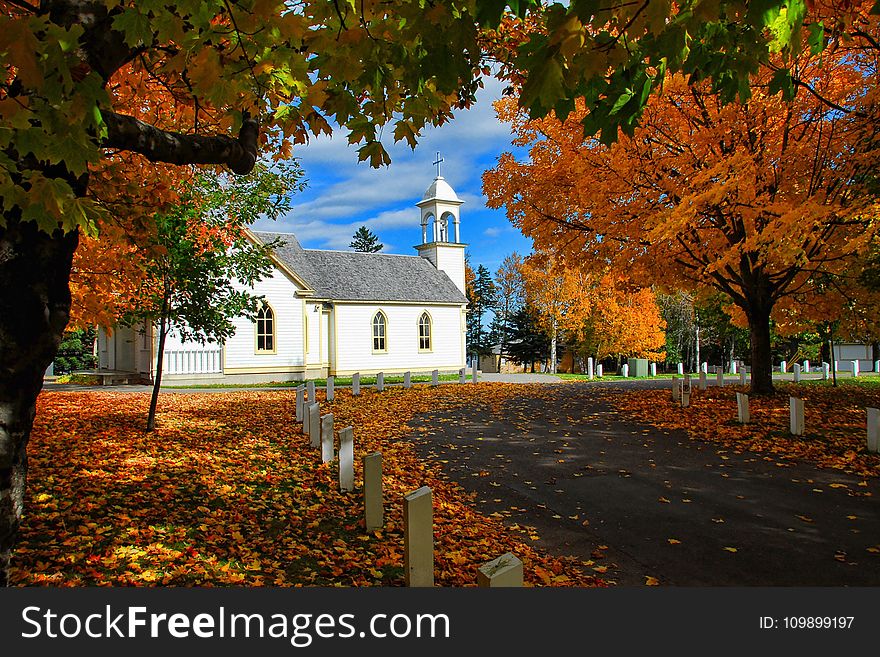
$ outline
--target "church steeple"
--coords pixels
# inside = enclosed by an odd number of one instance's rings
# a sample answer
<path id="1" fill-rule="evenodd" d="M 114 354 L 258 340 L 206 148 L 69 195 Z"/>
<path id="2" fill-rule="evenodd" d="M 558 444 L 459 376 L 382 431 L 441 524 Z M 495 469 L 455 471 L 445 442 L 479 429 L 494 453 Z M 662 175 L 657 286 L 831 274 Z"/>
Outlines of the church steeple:
<path id="1" fill-rule="evenodd" d="M 464 255 L 465 245 L 460 242 L 460 206 L 464 203 L 442 176 L 440 166 L 443 160 L 438 151 L 436 161 L 432 163 L 437 166 L 437 175 L 417 205 L 420 209 L 422 234 L 421 244 L 416 247 L 419 255 L 427 259 L 439 270 L 445 272 L 460 290 L 465 294 L 465 274 Z"/>
<path id="2" fill-rule="evenodd" d="M 437 243 L 460 243 L 460 206 L 464 203 L 458 197 L 453 189 L 442 176 L 440 166 L 443 160 L 438 151 L 436 160 L 433 164 L 437 166 L 437 175 L 426 191 L 422 199 L 417 205 L 421 211 L 422 244 Z"/>

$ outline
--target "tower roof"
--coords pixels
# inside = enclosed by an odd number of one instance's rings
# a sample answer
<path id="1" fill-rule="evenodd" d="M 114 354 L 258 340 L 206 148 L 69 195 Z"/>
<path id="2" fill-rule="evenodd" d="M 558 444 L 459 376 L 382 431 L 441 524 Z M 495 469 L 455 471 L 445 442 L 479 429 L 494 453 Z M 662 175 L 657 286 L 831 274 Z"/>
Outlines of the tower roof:
<path id="1" fill-rule="evenodd" d="M 447 201 L 461 203 L 461 200 L 453 189 L 442 176 L 437 176 L 433 181 L 426 191 L 423 196 L 422 202 L 434 200 Z"/>

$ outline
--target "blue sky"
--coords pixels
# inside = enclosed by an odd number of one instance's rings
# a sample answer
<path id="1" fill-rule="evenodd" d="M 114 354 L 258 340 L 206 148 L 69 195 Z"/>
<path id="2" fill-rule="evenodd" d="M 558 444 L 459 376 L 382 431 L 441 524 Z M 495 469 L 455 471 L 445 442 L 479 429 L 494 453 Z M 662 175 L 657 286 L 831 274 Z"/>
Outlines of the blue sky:
<path id="1" fill-rule="evenodd" d="M 436 175 L 435 159 L 437 150 L 443 155 L 442 174 L 465 202 L 461 210 L 461 240 L 467 243 L 472 265 L 483 264 L 494 274 L 504 257 L 514 251 L 524 254 L 531 252 L 531 243 L 507 221 L 504 211 L 487 209 L 481 187 L 481 172 L 493 166 L 501 152 L 513 150 L 509 126 L 496 120 L 492 102 L 500 97 L 503 84 L 489 78 L 474 107 L 458 113 L 453 121 L 424 133 L 416 149 L 412 150 L 403 142 L 394 145 L 389 129 L 383 142 L 392 157 L 392 165 L 377 170 L 357 161 L 356 147 L 348 146 L 345 132 L 337 131 L 332 138 L 313 138 L 309 144 L 295 147 L 294 152 L 304 170 L 308 188 L 294 197 L 292 212 L 274 221 L 259 220 L 255 229 L 294 233 L 305 248 L 347 250 L 353 233 L 361 224 L 366 224 L 386 246 L 383 252 L 416 255 L 413 248 L 421 239 L 419 211 L 415 206 Z"/>

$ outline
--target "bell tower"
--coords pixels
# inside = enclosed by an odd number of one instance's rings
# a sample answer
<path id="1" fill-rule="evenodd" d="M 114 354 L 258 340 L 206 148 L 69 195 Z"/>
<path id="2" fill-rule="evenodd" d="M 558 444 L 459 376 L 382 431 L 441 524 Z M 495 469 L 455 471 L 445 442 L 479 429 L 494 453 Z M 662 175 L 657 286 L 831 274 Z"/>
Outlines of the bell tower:
<path id="1" fill-rule="evenodd" d="M 464 269 L 464 252 L 466 245 L 460 242 L 460 206 L 464 203 L 442 176 L 440 167 L 443 160 L 438 151 L 437 159 L 433 164 L 437 166 L 437 175 L 417 205 L 420 209 L 422 238 L 421 244 L 415 247 L 420 256 L 427 258 L 438 269 L 445 272 L 461 291 L 465 294 Z"/>

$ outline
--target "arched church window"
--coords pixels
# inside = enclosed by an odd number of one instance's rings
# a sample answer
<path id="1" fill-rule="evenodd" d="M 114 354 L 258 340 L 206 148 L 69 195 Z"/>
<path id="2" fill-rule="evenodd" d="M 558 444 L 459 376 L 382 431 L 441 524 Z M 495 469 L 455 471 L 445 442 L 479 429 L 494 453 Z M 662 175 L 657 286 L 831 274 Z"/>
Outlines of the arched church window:
<path id="1" fill-rule="evenodd" d="M 275 353 L 275 330 L 274 313 L 270 306 L 265 302 L 263 302 L 257 313 L 256 322 L 256 351 L 266 353 Z"/>
<path id="2" fill-rule="evenodd" d="M 383 312 L 379 311 L 374 316 L 372 322 L 372 330 L 373 352 L 383 352 L 387 351 L 387 321 Z"/>
<path id="3" fill-rule="evenodd" d="M 418 322 L 419 344 L 419 351 L 430 351 L 432 348 L 432 324 L 430 315 L 425 311 L 420 317 Z"/>

